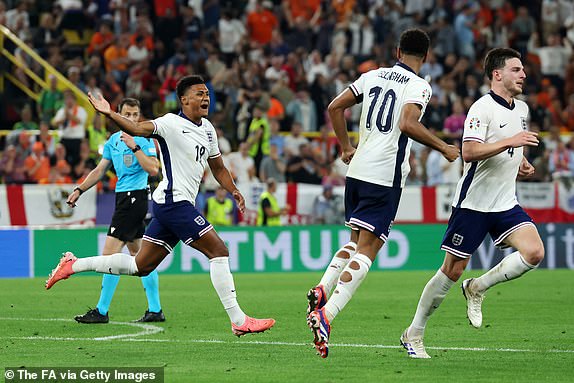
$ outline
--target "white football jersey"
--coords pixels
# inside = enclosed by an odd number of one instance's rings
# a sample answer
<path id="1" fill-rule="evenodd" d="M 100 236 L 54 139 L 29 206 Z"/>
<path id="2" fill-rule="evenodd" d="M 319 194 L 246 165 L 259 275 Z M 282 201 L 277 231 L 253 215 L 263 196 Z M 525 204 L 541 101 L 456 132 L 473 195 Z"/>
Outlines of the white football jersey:
<path id="1" fill-rule="evenodd" d="M 215 158 L 221 155 L 218 147 L 216 131 L 208 119 L 202 118 L 201 124 L 197 125 L 180 112 L 179 114 L 168 113 L 152 121 L 155 127 L 152 137 L 156 139 L 160 146 L 163 178 L 153 194 L 154 201 L 161 204 L 177 202 L 186 200 L 194 204 L 207 162 L 207 158 Z"/>
<path id="2" fill-rule="evenodd" d="M 464 164 L 464 173 L 457 185 L 457 189 L 454 197 L 453 206 L 465 208 L 483 212 L 498 212 L 508 210 L 517 205 L 516 192 L 516 179 L 523 156 L 523 147 L 509 149 L 487 159 Z M 474 141 L 482 143 L 493 143 L 511 137 L 528 128 L 528 107 L 525 102 L 515 99 L 511 106 L 501 97 L 492 92 L 483 96 L 472 105 L 466 117 L 464 128 L 463 141 Z"/>
<path id="3" fill-rule="evenodd" d="M 347 176 L 364 181 L 388 187 L 403 187 L 410 169 L 408 162 L 412 140 L 399 130 L 399 121 L 404 104 L 415 103 L 421 106 L 421 118 L 424 113 L 432 92 L 431 88 L 428 82 L 421 78 L 410 68 L 401 62 L 390 68 L 379 68 L 363 74 L 355 82 L 350 85 L 351 90 L 359 102 L 362 102 L 358 147 L 348 169 Z"/>

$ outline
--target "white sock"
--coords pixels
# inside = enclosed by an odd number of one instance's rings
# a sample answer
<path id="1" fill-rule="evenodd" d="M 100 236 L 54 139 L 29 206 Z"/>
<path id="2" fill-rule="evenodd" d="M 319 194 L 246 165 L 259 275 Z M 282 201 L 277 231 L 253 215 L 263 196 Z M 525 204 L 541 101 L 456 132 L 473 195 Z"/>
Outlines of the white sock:
<path id="1" fill-rule="evenodd" d="M 325 306 L 325 314 L 328 320 L 332 321 L 336 316 L 345 306 L 350 300 L 361 283 L 366 276 L 372 263 L 370 259 L 365 255 L 357 253 L 349 262 L 342 272 L 334 292 Z M 351 280 L 347 282 L 342 281 L 341 278 L 344 277 L 347 271 L 351 276 Z"/>
<path id="2" fill-rule="evenodd" d="M 319 284 L 323 286 L 328 296 L 330 294 L 338 279 L 341 273 L 350 260 L 356 253 L 357 244 L 353 242 L 349 242 L 337 251 L 326 270 Z M 345 253 L 347 254 L 347 258 L 342 258 L 338 256 Z"/>
<path id="3" fill-rule="evenodd" d="M 407 334 L 410 337 L 423 337 L 427 321 L 432 314 L 439 306 L 454 283 L 452 280 L 439 269 L 435 275 L 428 281 L 422 292 L 414 317 Z"/>
<path id="4" fill-rule="evenodd" d="M 230 271 L 228 257 L 217 257 L 209 260 L 210 264 L 210 275 L 212 283 L 232 323 L 238 326 L 245 324 L 245 314 L 241 309 L 237 301 L 233 277 Z"/>
<path id="5" fill-rule="evenodd" d="M 116 253 L 111 255 L 80 258 L 72 265 L 72 268 L 75 273 L 87 271 L 95 271 L 101 273 L 113 274 L 117 275 L 121 274 L 126 275 L 135 275 L 138 271 L 138 269 L 134 257 L 130 255 L 121 253 Z"/>
<path id="6" fill-rule="evenodd" d="M 482 292 L 499 283 L 509 281 L 517 278 L 536 267 L 538 265 L 532 265 L 526 262 L 520 253 L 516 251 L 507 256 L 497 265 L 478 278 L 474 279 L 472 284 L 473 288 L 480 292 Z"/>

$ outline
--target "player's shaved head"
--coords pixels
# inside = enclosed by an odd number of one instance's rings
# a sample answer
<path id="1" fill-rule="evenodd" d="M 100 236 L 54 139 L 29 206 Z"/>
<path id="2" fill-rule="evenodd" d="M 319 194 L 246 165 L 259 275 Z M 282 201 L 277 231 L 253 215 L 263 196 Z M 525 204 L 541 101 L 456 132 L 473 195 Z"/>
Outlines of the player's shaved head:
<path id="1" fill-rule="evenodd" d="M 406 55 L 410 55 L 418 57 L 423 58 L 427 55 L 428 50 L 430 46 L 430 39 L 426 32 L 420 29 L 408 29 L 401 34 L 399 42 L 399 49 Z"/>
<path id="2" fill-rule="evenodd" d="M 484 65 L 485 73 L 491 81 L 493 78 L 493 71 L 504 68 L 508 59 L 515 58 L 521 59 L 521 54 L 517 51 L 513 49 L 509 48 L 494 48 L 488 52 L 486 56 Z"/>

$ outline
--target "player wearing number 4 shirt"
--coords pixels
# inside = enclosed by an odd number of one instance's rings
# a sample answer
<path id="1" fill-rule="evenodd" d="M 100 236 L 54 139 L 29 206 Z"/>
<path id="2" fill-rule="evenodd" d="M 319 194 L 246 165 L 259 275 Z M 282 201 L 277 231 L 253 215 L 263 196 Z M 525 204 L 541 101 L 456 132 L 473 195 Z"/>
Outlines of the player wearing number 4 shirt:
<path id="1" fill-rule="evenodd" d="M 330 103 L 328 111 L 342 149 L 342 161 L 350 163 L 346 178 L 345 205 L 346 224 L 352 229 L 351 241 L 336 253 L 319 284 L 311 289 L 308 294 L 309 303 L 307 321 L 313 334 L 316 349 L 322 357 L 327 357 L 330 323 L 349 301 L 366 275 L 379 250 L 386 241 L 397 211 L 402 189 L 410 169 L 408 162 L 412 138 L 439 151 L 451 162 L 458 157 L 459 151 L 456 147 L 448 145 L 427 130 L 420 121 L 431 95 L 431 86 L 417 75 L 426 57 L 430 42 L 427 34 L 420 29 L 406 30 L 401 36 L 397 55 L 399 62 L 391 68 L 381 68 L 365 73 Z M 358 149 L 352 148 L 345 124 L 344 110 L 358 103 L 362 103 Z M 327 295 L 336 284 L 335 290 L 327 302 Z"/>
<path id="2" fill-rule="evenodd" d="M 515 181 L 517 176 L 531 176 L 535 170 L 523 155 L 523 145 L 536 146 L 538 142 L 537 133 L 527 132 L 528 106 L 514 97 L 522 92 L 526 75 L 518 52 L 508 48 L 498 48 L 490 51 L 485 58 L 485 72 L 491 81 L 491 92 L 472 104 L 465 122 L 462 151 L 465 164 L 464 173 L 458 184 L 453 203 L 453 209 L 441 247 L 446 253 L 443 265 L 425 286 L 419 301 L 413 321 L 401 337 L 401 342 L 412 358 L 430 358 L 423 345 L 424 330 L 429 317 L 440 304 L 451 287 L 461 276 L 472 254 L 489 233 L 496 245 L 502 247 L 512 247 L 517 250 L 503 259 L 499 264 L 478 278 L 463 280 L 462 290 L 467 302 L 467 315 L 471 325 L 479 329 L 482 323 L 482 303 L 486 290 L 499 283 L 514 279 L 533 269 L 542 261 L 544 254 L 543 244 L 532 220 L 517 203 Z"/>
<path id="3" fill-rule="evenodd" d="M 144 235 L 141 249 L 135 257 L 119 253 L 104 257 L 100 256 L 79 259 L 69 252 L 65 253 L 45 284 L 48 290 L 56 282 L 78 272 L 93 271 L 102 273 L 144 276 L 152 272 L 171 251 L 180 240 L 206 255 L 209 259 L 211 281 L 230 319 L 233 334 L 238 336 L 265 331 L 274 325 L 275 319 L 258 319 L 247 316 L 238 305 L 233 278 L 230 272 L 227 247 L 204 216 L 199 213 L 194 205 L 200 182 L 206 165 L 209 165 L 214 177 L 235 198 L 240 212 L 244 210 L 245 201 L 224 164 L 217 143 L 217 138 L 214 128 L 206 118 L 209 106 L 209 92 L 201 76 L 185 76 L 176 84 L 176 92 L 182 108 L 179 114 L 168 114 L 154 120 L 135 123 L 111 111 L 108 102 L 99 95 L 88 94 L 89 99 L 96 110 L 112 119 L 125 131 L 132 135 L 156 138 L 160 146 L 163 178 L 153 194 L 153 218 Z"/>

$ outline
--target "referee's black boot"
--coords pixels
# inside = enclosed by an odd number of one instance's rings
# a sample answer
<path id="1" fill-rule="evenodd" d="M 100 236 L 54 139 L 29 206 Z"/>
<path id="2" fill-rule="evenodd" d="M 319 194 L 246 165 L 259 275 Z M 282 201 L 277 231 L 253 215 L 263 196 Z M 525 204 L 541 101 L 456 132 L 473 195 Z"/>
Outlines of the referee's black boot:
<path id="1" fill-rule="evenodd" d="M 146 310 L 143 316 L 139 319 L 134 322 L 163 322 L 165 321 L 165 317 L 162 310 L 158 312 L 151 312 L 147 310 Z"/>
<path id="2" fill-rule="evenodd" d="M 109 317 L 107 312 L 104 316 L 99 312 L 97 308 L 93 309 L 90 309 L 86 314 L 80 315 L 75 316 L 74 318 L 77 322 L 82 323 L 88 324 L 103 323 L 108 323 L 109 321 Z"/>

